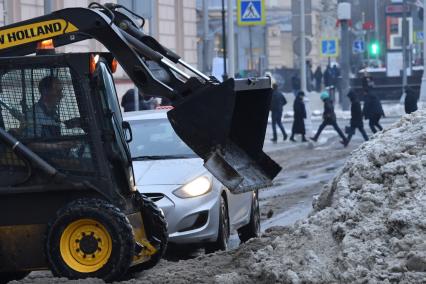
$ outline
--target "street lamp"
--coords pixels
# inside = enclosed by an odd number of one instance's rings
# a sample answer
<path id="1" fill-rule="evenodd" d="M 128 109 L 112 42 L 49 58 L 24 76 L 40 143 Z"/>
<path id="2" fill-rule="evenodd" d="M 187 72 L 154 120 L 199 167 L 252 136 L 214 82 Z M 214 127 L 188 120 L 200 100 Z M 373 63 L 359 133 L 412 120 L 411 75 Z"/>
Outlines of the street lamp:
<path id="1" fill-rule="evenodd" d="M 420 101 L 424 104 L 426 101 L 426 40 L 423 40 L 423 73 L 421 87 L 420 97 Z M 426 0 L 424 0 L 423 7 L 423 33 L 426 34 Z M 425 107 L 426 105 L 422 106 Z"/>

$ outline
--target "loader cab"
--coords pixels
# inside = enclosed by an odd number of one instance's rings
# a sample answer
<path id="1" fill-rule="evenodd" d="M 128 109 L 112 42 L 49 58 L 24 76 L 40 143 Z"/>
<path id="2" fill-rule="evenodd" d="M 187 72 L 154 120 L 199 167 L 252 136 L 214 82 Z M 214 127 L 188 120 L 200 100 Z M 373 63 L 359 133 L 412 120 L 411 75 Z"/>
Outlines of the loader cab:
<path id="1" fill-rule="evenodd" d="M 122 117 L 111 72 L 112 55 L 108 53 L 93 54 L 89 53 L 77 53 L 7 58 L 0 58 L 0 126 L 67 177 L 67 183 L 84 182 L 108 199 L 117 199 L 129 193 L 134 188 L 130 154 L 126 140 Z M 49 183 L 46 176 L 34 169 L 28 162 L 14 154 L 13 149 L 0 143 L 0 188 L 21 187 L 35 187 Z"/>

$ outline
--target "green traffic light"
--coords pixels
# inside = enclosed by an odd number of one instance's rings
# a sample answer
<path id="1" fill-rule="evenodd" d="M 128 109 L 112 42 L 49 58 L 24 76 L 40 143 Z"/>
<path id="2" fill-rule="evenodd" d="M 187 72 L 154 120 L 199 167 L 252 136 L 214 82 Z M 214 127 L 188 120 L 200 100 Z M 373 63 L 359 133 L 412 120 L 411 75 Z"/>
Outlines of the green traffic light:
<path id="1" fill-rule="evenodd" d="M 380 47 L 379 43 L 375 42 L 374 42 L 370 44 L 370 46 L 369 50 L 371 55 L 379 55 L 380 53 Z"/>

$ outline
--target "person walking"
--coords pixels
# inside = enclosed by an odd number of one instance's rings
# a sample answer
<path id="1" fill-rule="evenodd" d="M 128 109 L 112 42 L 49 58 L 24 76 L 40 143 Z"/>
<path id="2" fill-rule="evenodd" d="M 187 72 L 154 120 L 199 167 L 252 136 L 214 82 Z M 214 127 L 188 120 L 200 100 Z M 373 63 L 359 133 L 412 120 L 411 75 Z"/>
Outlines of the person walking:
<path id="1" fill-rule="evenodd" d="M 293 75 L 291 79 L 292 89 L 295 96 L 297 96 L 298 92 L 300 91 L 301 85 L 300 79 L 297 73 Z"/>
<path id="2" fill-rule="evenodd" d="M 310 93 L 313 89 L 313 81 L 314 75 L 312 69 L 312 64 L 310 60 L 307 60 L 306 63 L 306 73 L 307 89 Z"/>
<path id="3" fill-rule="evenodd" d="M 336 116 L 334 110 L 333 102 L 330 98 L 330 96 L 327 92 L 323 92 L 320 97 L 324 104 L 323 121 L 319 127 L 314 137 L 310 137 L 310 139 L 317 143 L 317 141 L 322 131 L 327 125 L 331 125 L 336 131 L 342 139 L 344 146 L 346 147 L 348 143 L 348 141 L 344 134 L 339 127 L 336 120 Z"/>
<path id="4" fill-rule="evenodd" d="M 320 92 L 321 88 L 321 83 L 323 75 L 322 71 L 320 66 L 318 66 L 315 71 L 314 75 L 315 81 L 315 90 L 318 92 Z"/>
<path id="5" fill-rule="evenodd" d="M 418 110 L 417 104 L 419 99 L 419 93 L 414 91 L 413 89 L 407 86 L 406 85 L 405 90 L 406 96 L 404 101 L 404 105 L 406 114 L 409 114 Z"/>
<path id="6" fill-rule="evenodd" d="M 351 112 L 350 127 L 349 127 L 347 132 L 348 136 L 347 139 L 347 143 L 349 143 L 352 137 L 355 133 L 355 132 L 357 128 L 362 135 L 365 141 L 368 141 L 368 137 L 365 131 L 363 123 L 361 105 L 359 100 L 358 97 L 354 91 L 350 90 L 348 94 L 348 96 L 351 102 Z M 341 141 L 342 144 L 344 144 L 344 141 Z"/>
<path id="7" fill-rule="evenodd" d="M 272 124 L 273 138 L 270 140 L 274 143 L 278 142 L 277 141 L 277 136 L 276 125 L 277 127 L 277 124 L 281 131 L 283 136 L 283 138 L 284 142 L 288 137 L 281 120 L 282 120 L 283 107 L 287 102 L 283 94 L 279 91 L 278 90 L 278 86 L 275 82 L 272 87 L 273 87 L 273 89 L 270 110 L 271 110 Z"/>
<path id="8" fill-rule="evenodd" d="M 335 101 L 336 99 L 336 93 L 339 81 L 340 75 L 340 69 L 336 66 L 338 65 L 334 64 L 330 71 L 331 73 L 331 84 L 329 87 L 329 94 L 332 101 Z"/>
<path id="9" fill-rule="evenodd" d="M 150 110 L 154 109 L 158 106 L 158 102 L 157 101 L 154 97 L 150 96 L 144 96 L 139 90 L 138 93 L 138 102 L 139 108 L 136 110 L 136 105 L 135 98 L 134 94 L 135 90 L 134 88 L 131 88 L 124 94 L 122 98 L 121 105 L 123 108 L 124 112 L 129 112 L 133 111 L 142 110 Z"/>
<path id="10" fill-rule="evenodd" d="M 336 66 L 338 65 L 334 65 L 332 69 L 331 70 L 331 75 L 332 81 L 331 83 L 334 89 L 336 89 L 338 85 L 338 80 L 341 74 L 340 73 L 340 69 Z"/>
<path id="11" fill-rule="evenodd" d="M 325 70 L 323 75 L 324 87 L 326 88 L 331 87 L 332 83 L 332 73 L 330 65 L 327 65 L 326 69 Z"/>
<path id="12" fill-rule="evenodd" d="M 307 142 L 306 138 L 305 137 L 306 130 L 305 129 L 304 119 L 306 119 L 306 112 L 305 105 L 303 100 L 305 95 L 303 91 L 299 91 L 294 101 L 293 107 L 294 113 L 294 118 L 292 128 L 292 132 L 291 134 L 290 141 L 295 142 L 294 135 L 297 134 L 301 134 L 302 138 L 302 142 Z"/>
<path id="13" fill-rule="evenodd" d="M 121 101 L 121 105 L 123 108 L 124 112 L 129 112 L 134 111 L 141 110 L 141 105 L 143 101 L 143 96 L 140 91 L 139 93 L 138 91 L 138 97 L 139 107 L 140 108 L 136 109 L 135 95 L 134 96 L 135 90 L 136 89 L 132 88 L 130 90 L 129 88 L 123 96 Z"/>
<path id="14" fill-rule="evenodd" d="M 383 130 L 383 129 L 379 122 L 381 118 L 381 117 L 385 117 L 385 116 L 381 103 L 379 99 L 376 95 L 375 96 L 370 88 L 369 90 L 365 91 L 365 95 L 363 112 L 363 116 L 367 119 L 369 120 L 369 125 L 372 132 L 375 133 L 379 130 Z"/>

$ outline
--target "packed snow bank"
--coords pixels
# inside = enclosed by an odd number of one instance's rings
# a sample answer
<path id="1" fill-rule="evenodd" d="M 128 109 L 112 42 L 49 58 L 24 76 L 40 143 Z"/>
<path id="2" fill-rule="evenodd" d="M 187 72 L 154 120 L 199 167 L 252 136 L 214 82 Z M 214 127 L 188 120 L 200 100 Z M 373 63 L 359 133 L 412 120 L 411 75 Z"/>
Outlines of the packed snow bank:
<path id="1" fill-rule="evenodd" d="M 292 226 L 272 229 L 264 237 L 250 241 L 235 251 L 204 256 L 192 260 L 175 263 L 164 262 L 160 266 L 140 275 L 139 279 L 130 281 L 162 283 L 195 283 L 206 282 L 229 283 L 292 283 L 321 282 L 325 283 L 340 282 L 366 283 L 387 282 L 426 283 L 426 112 L 418 112 L 403 118 L 391 128 L 379 134 L 352 153 L 344 167 L 322 193 L 314 204 L 314 211 L 309 218 Z"/>

